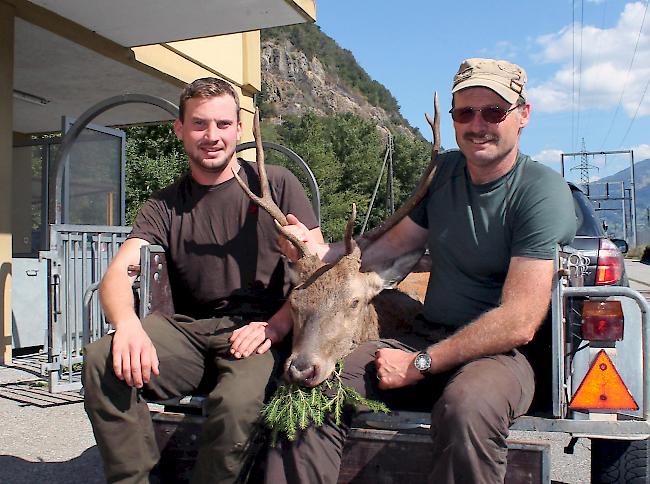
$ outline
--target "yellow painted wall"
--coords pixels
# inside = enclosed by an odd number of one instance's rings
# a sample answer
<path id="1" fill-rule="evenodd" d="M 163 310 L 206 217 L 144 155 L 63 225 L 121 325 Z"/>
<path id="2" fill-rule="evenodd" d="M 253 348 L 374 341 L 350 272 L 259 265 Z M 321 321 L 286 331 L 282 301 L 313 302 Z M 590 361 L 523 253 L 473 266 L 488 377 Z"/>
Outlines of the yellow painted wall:
<path id="1" fill-rule="evenodd" d="M 13 86 L 14 23 L 14 7 L 0 0 L 0 66 L 0 108 L 0 180 L 12 180 L 12 150 L 13 100 L 12 96 Z M 10 364 L 12 354 L 12 312 L 11 308 L 12 264 L 12 235 L 11 231 L 12 197 L 12 189 L 10 184 L 2 182 L 3 188 L 0 192 L 0 364 Z"/>
<path id="2" fill-rule="evenodd" d="M 250 32 L 155 45 L 136 47 L 132 49 L 137 61 L 188 83 L 198 78 L 214 76 L 222 78 L 232 83 L 240 96 L 241 114 L 244 127 L 242 141 L 252 140 L 252 120 L 254 112 L 254 95 L 261 90 L 260 47 L 260 36 L 259 31 Z"/>

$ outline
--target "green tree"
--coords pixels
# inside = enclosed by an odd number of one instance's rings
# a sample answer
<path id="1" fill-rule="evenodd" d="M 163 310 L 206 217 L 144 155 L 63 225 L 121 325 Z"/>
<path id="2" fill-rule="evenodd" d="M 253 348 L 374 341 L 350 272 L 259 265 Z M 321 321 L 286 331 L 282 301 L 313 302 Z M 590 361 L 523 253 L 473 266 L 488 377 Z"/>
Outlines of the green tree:
<path id="1" fill-rule="evenodd" d="M 172 122 L 159 124 L 126 128 L 127 138 L 126 153 L 127 157 L 126 174 L 126 212 L 127 224 L 132 224 L 139 209 L 152 193 L 168 185 L 188 171 L 188 164 L 186 156 L 181 143 L 176 137 L 172 128 Z"/>

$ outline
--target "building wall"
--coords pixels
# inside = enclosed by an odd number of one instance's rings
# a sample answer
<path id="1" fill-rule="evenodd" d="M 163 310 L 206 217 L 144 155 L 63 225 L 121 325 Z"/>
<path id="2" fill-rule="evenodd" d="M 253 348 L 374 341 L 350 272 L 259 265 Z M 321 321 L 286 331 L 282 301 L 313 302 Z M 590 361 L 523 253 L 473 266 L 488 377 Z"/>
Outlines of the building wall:
<path id="1" fill-rule="evenodd" d="M 11 342 L 12 316 L 11 312 L 12 258 L 11 208 L 12 188 L 7 181 L 12 179 L 12 150 L 13 138 L 12 134 L 13 112 L 13 79 L 14 7 L 0 0 L 0 66 L 0 121 L 0 180 L 3 180 L 0 192 L 0 364 L 5 364 L 11 362 Z"/>

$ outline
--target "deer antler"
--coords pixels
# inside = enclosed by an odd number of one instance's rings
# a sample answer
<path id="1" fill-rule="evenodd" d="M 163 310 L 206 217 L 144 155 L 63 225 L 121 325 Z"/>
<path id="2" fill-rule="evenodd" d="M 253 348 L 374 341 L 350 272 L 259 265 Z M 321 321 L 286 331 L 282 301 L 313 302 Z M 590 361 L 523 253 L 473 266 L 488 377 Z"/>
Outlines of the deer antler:
<path id="1" fill-rule="evenodd" d="M 351 254 L 356 244 L 353 238 L 353 234 L 354 226 L 356 218 L 356 205 L 354 202 L 352 205 L 352 212 L 346 226 L 345 236 L 344 241 L 345 241 L 346 253 L 347 255 Z"/>
<path id="2" fill-rule="evenodd" d="M 279 229 L 282 233 L 296 248 L 299 252 L 300 258 L 306 257 L 312 255 L 305 243 L 285 228 L 288 224 L 286 217 L 272 198 L 269 186 L 264 160 L 264 153 L 260 134 L 259 121 L 259 111 L 256 106 L 253 124 L 253 135 L 255 140 L 256 152 L 256 159 L 262 195 L 261 197 L 255 195 L 243 181 L 233 168 L 233 175 L 239 184 L 251 200 L 266 211 L 275 221 Z"/>
<path id="3" fill-rule="evenodd" d="M 426 120 L 432 128 L 433 136 L 433 143 L 430 163 L 424 172 L 413 194 L 399 209 L 390 216 L 378 227 L 364 234 L 358 241 L 358 245 L 362 250 L 378 239 L 394 226 L 413 210 L 418 203 L 422 200 L 437 170 L 437 165 L 436 161 L 440 148 L 440 120 L 438 98 L 437 93 L 434 93 L 434 119 L 432 120 L 429 114 L 425 113 Z"/>

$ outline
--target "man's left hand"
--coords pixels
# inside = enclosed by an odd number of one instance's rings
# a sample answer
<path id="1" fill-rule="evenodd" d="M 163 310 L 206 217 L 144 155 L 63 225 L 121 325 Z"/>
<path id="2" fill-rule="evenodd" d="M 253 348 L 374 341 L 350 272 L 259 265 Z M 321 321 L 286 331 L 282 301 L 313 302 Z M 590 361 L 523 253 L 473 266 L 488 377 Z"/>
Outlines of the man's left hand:
<path id="1" fill-rule="evenodd" d="M 244 326 L 235 330 L 230 338 L 231 344 L 230 352 L 237 358 L 246 358 L 255 352 L 261 354 L 267 351 L 273 343 L 277 342 L 280 338 L 274 329 L 265 322 L 252 322 Z"/>
<path id="2" fill-rule="evenodd" d="M 375 354 L 375 360 L 379 382 L 378 384 L 380 389 L 387 389 L 400 388 L 414 384 L 425 377 L 413 365 L 416 353 L 407 352 L 399 349 L 383 348 L 377 350 Z"/>

